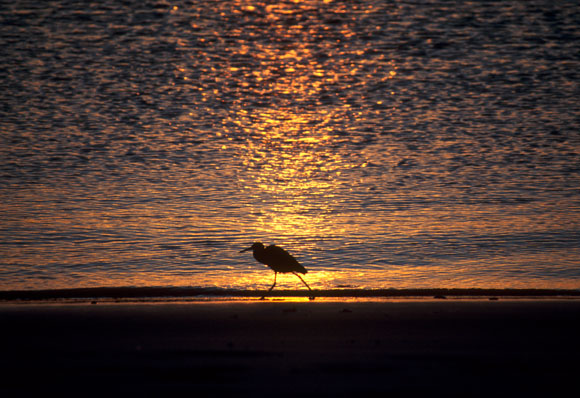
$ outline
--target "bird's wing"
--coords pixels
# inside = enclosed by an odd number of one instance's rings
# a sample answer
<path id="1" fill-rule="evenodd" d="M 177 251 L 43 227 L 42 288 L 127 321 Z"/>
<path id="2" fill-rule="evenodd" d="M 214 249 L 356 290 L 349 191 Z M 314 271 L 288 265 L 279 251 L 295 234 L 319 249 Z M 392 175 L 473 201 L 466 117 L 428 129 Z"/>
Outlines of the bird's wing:
<path id="1" fill-rule="evenodd" d="M 306 273 L 306 269 L 290 254 L 285 250 L 279 247 L 274 245 L 269 245 L 265 250 L 269 261 L 268 265 L 273 269 L 278 272 L 295 272 Z"/>

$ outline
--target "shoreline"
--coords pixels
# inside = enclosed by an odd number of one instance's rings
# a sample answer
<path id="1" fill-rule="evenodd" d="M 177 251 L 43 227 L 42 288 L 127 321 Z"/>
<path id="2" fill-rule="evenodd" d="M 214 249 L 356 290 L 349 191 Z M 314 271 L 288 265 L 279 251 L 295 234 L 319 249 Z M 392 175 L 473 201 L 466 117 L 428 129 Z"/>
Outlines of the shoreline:
<path id="1" fill-rule="evenodd" d="M 93 288 L 48 289 L 44 290 L 6 290 L 0 291 L 0 303 L 37 301 L 98 300 L 139 300 L 143 301 L 170 300 L 208 300 L 249 299 L 259 298 L 266 294 L 267 290 L 247 290 L 212 288 L 178 287 L 100 287 Z M 315 289 L 311 292 L 304 290 L 276 290 L 267 294 L 267 298 L 307 298 L 311 296 L 323 299 L 402 299 L 408 298 L 461 299 L 475 298 L 501 299 L 548 299 L 553 298 L 580 299 L 580 290 L 560 289 L 534 289 L 438 288 L 425 289 L 331 289 L 323 290 Z"/>

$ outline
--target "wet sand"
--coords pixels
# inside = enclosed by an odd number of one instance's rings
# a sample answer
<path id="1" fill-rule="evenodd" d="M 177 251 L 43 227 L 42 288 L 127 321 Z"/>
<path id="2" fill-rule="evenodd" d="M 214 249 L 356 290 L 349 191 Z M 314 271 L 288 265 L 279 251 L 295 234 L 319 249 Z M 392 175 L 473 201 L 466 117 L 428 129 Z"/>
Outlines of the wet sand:
<path id="1" fill-rule="evenodd" d="M 178 303 L 33 303 L 23 304 L 7 303 L 0 305 L 0 323 L 4 332 L 0 344 L 2 381 L 0 391 L 1 396 L 22 396 L 58 394 L 69 396 L 215 396 L 227 394 L 231 396 L 430 396 L 557 396 L 576 390 L 580 364 L 580 299 L 511 300 L 404 300 L 387 301 L 329 301 L 299 302 L 286 300 Z"/>

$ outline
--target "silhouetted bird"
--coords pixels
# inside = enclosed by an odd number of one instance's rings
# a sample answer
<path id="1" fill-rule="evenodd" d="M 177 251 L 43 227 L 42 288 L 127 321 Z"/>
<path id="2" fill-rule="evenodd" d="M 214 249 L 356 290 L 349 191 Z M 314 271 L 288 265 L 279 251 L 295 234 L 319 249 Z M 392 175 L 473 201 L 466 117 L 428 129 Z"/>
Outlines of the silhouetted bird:
<path id="1" fill-rule="evenodd" d="M 291 255 L 285 250 L 275 245 L 271 245 L 266 247 L 260 242 L 255 242 L 252 246 L 239 252 L 242 253 L 251 250 L 253 251 L 253 255 L 256 260 L 270 267 L 275 273 L 274 283 L 270 288 L 267 293 L 271 292 L 276 285 L 277 273 L 292 273 L 298 277 L 311 292 L 313 291 L 310 287 L 298 273 L 306 274 L 307 270 Z M 309 298 L 313 300 L 314 296 Z M 265 299 L 264 295 L 261 299 Z"/>

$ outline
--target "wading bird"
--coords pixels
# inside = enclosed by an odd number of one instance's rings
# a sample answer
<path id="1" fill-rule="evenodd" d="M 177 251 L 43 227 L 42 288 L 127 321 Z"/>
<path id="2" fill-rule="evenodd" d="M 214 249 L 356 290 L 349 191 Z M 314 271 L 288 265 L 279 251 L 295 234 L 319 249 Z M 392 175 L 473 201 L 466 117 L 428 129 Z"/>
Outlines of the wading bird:
<path id="1" fill-rule="evenodd" d="M 270 293 L 276 285 L 277 273 L 292 273 L 298 277 L 311 292 L 313 291 L 310 287 L 298 273 L 306 274 L 307 270 L 291 255 L 285 250 L 275 245 L 270 245 L 266 247 L 260 242 L 255 242 L 252 246 L 239 252 L 242 253 L 251 250 L 253 251 L 253 255 L 256 260 L 270 267 L 275 273 L 274 282 L 266 294 Z M 309 299 L 314 300 L 313 296 Z M 261 299 L 265 299 L 264 295 Z"/>

